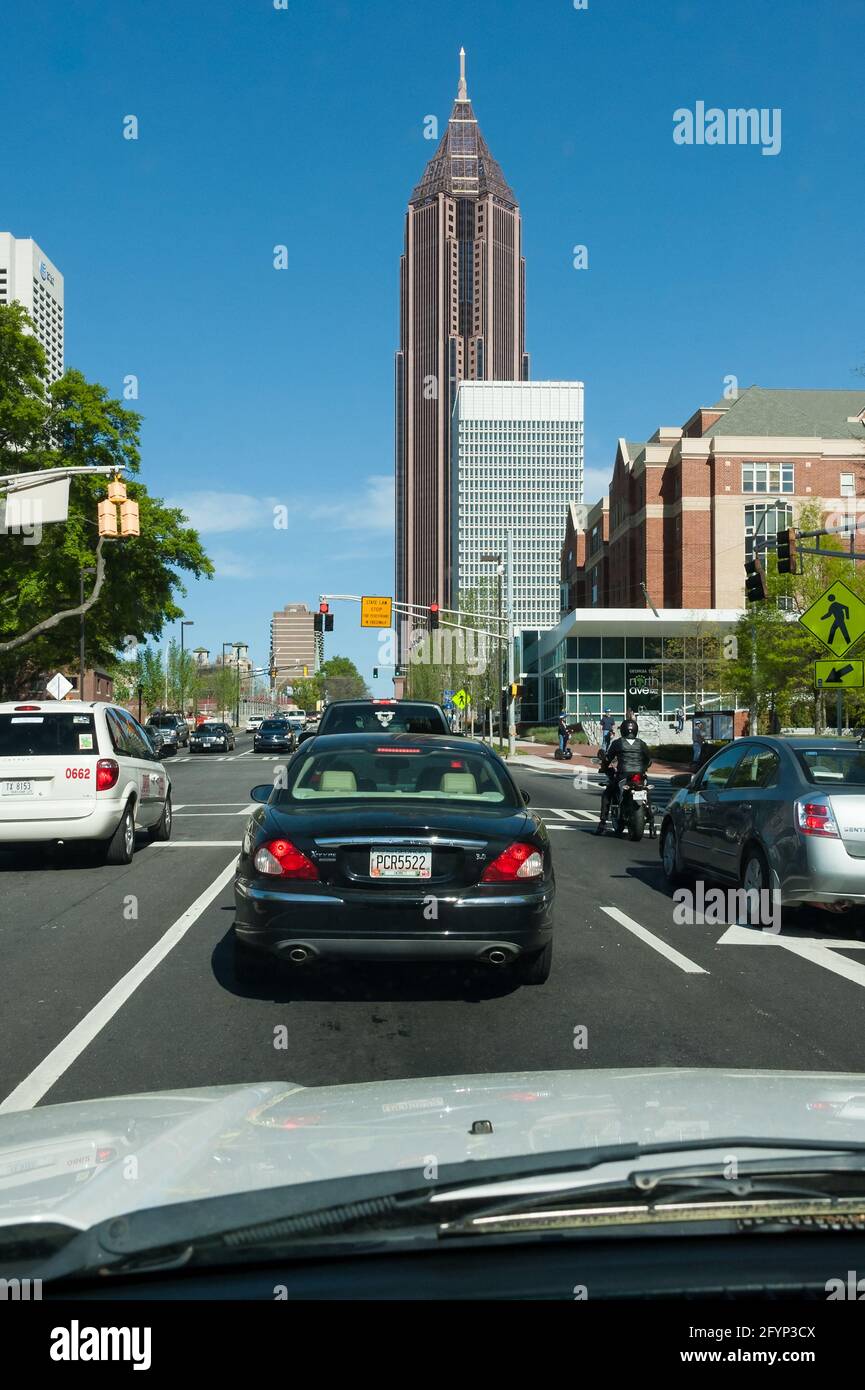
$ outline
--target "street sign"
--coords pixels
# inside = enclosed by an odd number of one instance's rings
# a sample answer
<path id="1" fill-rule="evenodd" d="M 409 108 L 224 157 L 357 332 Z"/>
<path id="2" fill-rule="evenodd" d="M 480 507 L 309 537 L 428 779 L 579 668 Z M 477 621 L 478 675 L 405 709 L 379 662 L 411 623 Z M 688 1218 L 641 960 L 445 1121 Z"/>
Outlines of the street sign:
<path id="1" fill-rule="evenodd" d="M 58 672 L 46 686 L 48 692 L 55 700 L 62 700 L 73 688 L 73 684 L 64 676 Z"/>
<path id="2" fill-rule="evenodd" d="M 452 700 L 454 705 L 460 709 L 464 709 L 469 703 L 469 695 L 463 688 L 453 694 Z"/>
<path id="3" fill-rule="evenodd" d="M 815 662 L 815 687 L 820 688 L 839 688 L 863 687 L 865 683 L 865 663 L 861 660 L 849 661 L 839 660 L 819 660 Z"/>
<path id="4" fill-rule="evenodd" d="M 392 596 L 362 596 L 361 601 L 361 626 L 369 628 L 390 629 L 392 622 Z"/>
<path id="5" fill-rule="evenodd" d="M 865 603 L 841 581 L 829 586 L 817 601 L 799 616 L 799 620 L 813 635 L 837 657 L 844 656 L 865 634 Z"/>

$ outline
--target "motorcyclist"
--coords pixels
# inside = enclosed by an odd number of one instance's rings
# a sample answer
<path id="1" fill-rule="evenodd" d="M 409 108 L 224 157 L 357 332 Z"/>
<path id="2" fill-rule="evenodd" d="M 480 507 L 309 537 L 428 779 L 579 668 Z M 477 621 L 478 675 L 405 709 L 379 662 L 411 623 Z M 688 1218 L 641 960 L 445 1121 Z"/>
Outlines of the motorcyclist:
<path id="1" fill-rule="evenodd" d="M 639 737 L 639 727 L 634 719 L 626 718 L 620 726 L 620 737 L 614 740 L 601 757 L 601 771 L 607 774 L 607 784 L 602 794 L 600 818 L 595 834 L 602 835 L 605 831 L 608 814 L 613 793 L 620 794 L 621 785 L 632 774 L 646 772 L 652 762 L 647 744 Z"/>
<path id="2" fill-rule="evenodd" d="M 565 711 L 560 713 L 558 724 L 559 749 L 561 754 L 564 755 L 570 739 L 570 728 L 567 723 L 567 716 Z"/>

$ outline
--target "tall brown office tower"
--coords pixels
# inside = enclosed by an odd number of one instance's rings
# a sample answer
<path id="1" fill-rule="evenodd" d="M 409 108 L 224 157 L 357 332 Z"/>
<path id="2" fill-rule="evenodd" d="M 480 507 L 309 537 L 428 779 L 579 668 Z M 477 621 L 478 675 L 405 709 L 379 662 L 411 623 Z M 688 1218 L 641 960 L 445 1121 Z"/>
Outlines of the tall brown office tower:
<path id="1" fill-rule="evenodd" d="M 528 380 L 529 369 L 524 347 L 524 263 L 521 252 L 521 216 L 516 200 L 480 131 L 466 89 L 464 52 L 461 48 L 458 93 L 447 128 L 409 202 L 405 224 L 405 247 L 400 266 L 400 345 L 395 362 L 396 600 L 421 605 L 451 603 L 451 413 L 460 380 Z M 407 637 L 402 629 L 401 653 Z"/>

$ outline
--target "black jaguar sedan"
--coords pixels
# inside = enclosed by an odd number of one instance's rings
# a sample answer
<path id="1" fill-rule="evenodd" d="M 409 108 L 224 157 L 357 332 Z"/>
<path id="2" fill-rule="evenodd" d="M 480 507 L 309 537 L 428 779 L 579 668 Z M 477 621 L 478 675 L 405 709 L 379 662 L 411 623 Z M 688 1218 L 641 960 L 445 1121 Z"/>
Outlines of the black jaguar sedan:
<path id="1" fill-rule="evenodd" d="M 236 872 L 234 941 L 237 978 L 261 978 L 280 960 L 299 967 L 320 961 L 461 961 L 508 972 L 517 983 L 542 984 L 549 975 L 552 956 L 552 920 L 555 885 L 548 832 L 515 784 L 506 765 L 484 745 L 458 736 L 357 733 L 317 737 L 299 751 L 277 783 L 254 787 L 250 797 L 259 803 L 247 826 Z"/>

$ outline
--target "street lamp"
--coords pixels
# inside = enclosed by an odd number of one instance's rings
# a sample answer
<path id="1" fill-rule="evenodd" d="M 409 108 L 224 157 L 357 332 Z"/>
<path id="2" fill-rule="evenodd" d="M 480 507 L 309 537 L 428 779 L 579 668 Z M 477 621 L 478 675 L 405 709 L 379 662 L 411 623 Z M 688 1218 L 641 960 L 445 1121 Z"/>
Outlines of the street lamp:
<path id="1" fill-rule="evenodd" d="M 79 663 L 79 698 L 84 701 L 84 684 L 86 656 L 85 651 L 85 626 L 86 616 L 83 611 L 80 616 Z M 96 569 L 92 567 L 85 567 L 80 570 L 80 603 L 82 607 L 85 601 L 84 594 L 84 582 L 85 576 L 96 574 Z"/>
<path id="2" fill-rule="evenodd" d="M 235 723 L 238 727 L 240 723 L 240 688 L 241 684 L 240 675 L 240 651 L 247 645 L 238 641 L 231 644 L 235 651 L 235 657 L 237 673 L 236 692 L 236 709 Z"/>
<path id="3" fill-rule="evenodd" d="M 180 624 L 181 651 L 180 670 L 180 698 L 179 705 L 181 717 L 185 717 L 184 700 L 184 676 L 185 672 L 184 663 L 184 627 L 194 625 L 194 620 L 183 620 Z"/>
<path id="4" fill-rule="evenodd" d="M 497 688 L 499 692 L 499 749 L 503 743 L 503 725 L 501 692 L 502 684 L 502 579 L 505 570 L 501 553 L 484 553 L 479 558 L 482 563 L 492 563 L 496 564 L 497 586 Z"/>

